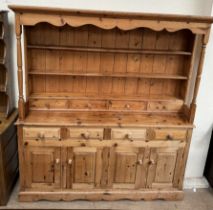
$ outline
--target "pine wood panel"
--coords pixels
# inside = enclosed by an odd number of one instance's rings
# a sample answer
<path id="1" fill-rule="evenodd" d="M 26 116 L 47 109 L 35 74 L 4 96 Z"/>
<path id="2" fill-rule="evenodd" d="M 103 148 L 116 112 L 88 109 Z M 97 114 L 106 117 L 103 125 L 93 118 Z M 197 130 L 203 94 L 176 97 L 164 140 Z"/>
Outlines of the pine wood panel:
<path id="1" fill-rule="evenodd" d="M 148 163 L 149 165 L 147 179 L 147 187 L 150 188 L 173 188 L 174 186 L 173 180 L 174 176 L 175 170 L 180 170 L 180 168 L 175 168 L 175 167 L 177 163 L 177 153 L 179 148 L 171 147 L 169 148 L 151 148 L 150 155 L 150 159 Z"/>
<path id="2" fill-rule="evenodd" d="M 97 148 L 91 147 L 76 147 L 74 148 L 68 148 L 67 160 L 68 168 L 68 172 L 66 178 L 68 183 L 67 188 L 80 189 L 94 188 L 95 183 L 96 169 L 96 165 L 99 157 L 97 152 Z"/>
<path id="3" fill-rule="evenodd" d="M 24 157 L 30 161 L 24 166 L 27 174 L 25 182 L 26 182 L 26 187 L 31 188 L 42 188 L 46 189 L 51 188 L 60 188 L 61 183 L 60 179 L 61 173 L 61 155 L 60 148 L 55 148 L 29 147 L 27 146 L 24 150 Z"/>

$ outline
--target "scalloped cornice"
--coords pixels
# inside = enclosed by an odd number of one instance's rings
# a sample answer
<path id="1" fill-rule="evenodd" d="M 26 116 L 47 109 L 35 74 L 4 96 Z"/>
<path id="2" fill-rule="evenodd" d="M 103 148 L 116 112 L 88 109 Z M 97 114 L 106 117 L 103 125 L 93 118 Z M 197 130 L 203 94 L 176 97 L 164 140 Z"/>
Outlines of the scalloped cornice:
<path id="1" fill-rule="evenodd" d="M 211 17 L 192 16 L 178 15 L 154 14 L 116 12 L 102 11 L 80 10 L 65 9 L 59 8 L 55 8 L 28 6 L 23 6 L 11 5 L 8 7 L 15 12 L 18 19 L 19 24 L 24 25 L 34 25 L 40 22 L 46 22 L 56 26 L 62 26 L 66 24 L 75 27 L 84 26 L 82 25 L 90 24 L 98 27 L 104 29 L 111 29 L 116 27 L 122 30 L 130 30 L 142 27 L 148 28 L 152 30 L 159 31 L 166 30 L 170 32 L 174 32 L 180 30 L 187 29 L 196 34 L 203 34 L 205 37 L 203 42 L 207 43 L 210 29 L 213 18 Z"/>
<path id="2" fill-rule="evenodd" d="M 67 24 L 73 27 L 77 27 L 89 24 L 96 26 L 103 29 L 111 29 L 116 27 L 122 30 L 130 30 L 142 27 L 148 28 L 157 31 L 166 30 L 170 32 L 173 32 L 184 29 L 188 29 L 197 34 L 205 34 L 210 27 L 209 23 L 201 23 L 173 21 L 146 20 L 139 19 L 117 18 L 94 17 L 88 16 L 66 15 L 39 14 L 29 13 L 25 13 L 20 15 L 20 24 L 27 25 L 34 25 L 40 22 L 46 22 L 56 26 L 62 26 Z"/>

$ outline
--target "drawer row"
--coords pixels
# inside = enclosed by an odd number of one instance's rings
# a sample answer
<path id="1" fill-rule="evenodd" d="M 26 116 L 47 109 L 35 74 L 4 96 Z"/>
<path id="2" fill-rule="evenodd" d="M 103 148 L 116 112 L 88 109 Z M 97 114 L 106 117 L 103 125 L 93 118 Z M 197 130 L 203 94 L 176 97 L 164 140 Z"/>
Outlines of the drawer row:
<path id="1" fill-rule="evenodd" d="M 30 109 L 45 109 L 43 110 L 62 109 L 86 110 L 109 110 L 114 111 L 112 110 L 118 111 L 116 110 L 130 111 L 128 110 L 135 111 L 133 110 L 142 111 L 146 111 L 144 110 L 153 111 L 179 111 L 183 104 L 183 100 L 175 101 L 152 101 L 154 102 L 139 101 L 107 100 L 83 100 L 59 99 L 55 100 L 45 99 L 30 99 Z"/>
<path id="2" fill-rule="evenodd" d="M 159 128 L 69 128 L 47 127 L 23 127 L 23 136 L 25 139 L 46 140 L 44 139 L 60 140 L 69 138 L 70 139 L 82 139 L 86 140 L 93 139 L 104 140 L 102 139 L 108 140 L 112 139 L 119 140 L 157 140 L 185 140 L 187 136 L 187 129 Z"/>

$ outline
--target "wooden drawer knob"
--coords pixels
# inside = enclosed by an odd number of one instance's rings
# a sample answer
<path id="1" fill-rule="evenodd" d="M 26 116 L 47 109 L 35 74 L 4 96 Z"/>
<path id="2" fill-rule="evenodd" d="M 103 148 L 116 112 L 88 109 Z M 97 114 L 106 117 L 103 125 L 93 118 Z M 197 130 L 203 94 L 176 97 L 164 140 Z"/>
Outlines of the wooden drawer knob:
<path id="1" fill-rule="evenodd" d="M 126 139 L 130 140 L 134 139 L 132 137 L 132 133 L 130 132 L 126 134 L 125 137 Z"/>
<path id="2" fill-rule="evenodd" d="M 173 140 L 173 137 L 172 136 L 168 134 L 167 137 L 166 135 L 167 140 Z"/>
<path id="3" fill-rule="evenodd" d="M 130 105 L 128 104 L 126 104 L 125 107 L 126 109 L 130 109 Z"/>
<path id="4" fill-rule="evenodd" d="M 44 140 L 45 139 L 45 135 L 44 134 L 38 133 L 37 136 L 36 140 L 38 141 L 39 140 Z"/>
<path id="5" fill-rule="evenodd" d="M 82 133 L 81 136 L 85 139 L 89 139 L 90 135 L 90 133 L 88 132 L 84 132 L 86 133 Z"/>
<path id="6" fill-rule="evenodd" d="M 42 134 L 38 133 L 36 139 L 37 141 L 41 139 L 41 135 Z"/>
<path id="7" fill-rule="evenodd" d="M 87 108 L 91 109 L 92 107 L 92 106 L 89 102 L 87 105 Z"/>

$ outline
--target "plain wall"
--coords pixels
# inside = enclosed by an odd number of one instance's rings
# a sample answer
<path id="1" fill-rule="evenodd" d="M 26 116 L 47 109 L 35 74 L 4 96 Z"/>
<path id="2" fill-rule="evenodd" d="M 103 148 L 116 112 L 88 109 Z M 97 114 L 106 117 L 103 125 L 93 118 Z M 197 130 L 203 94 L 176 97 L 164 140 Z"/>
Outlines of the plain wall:
<path id="1" fill-rule="evenodd" d="M 32 1 L 22 0 L 22 4 L 26 5 L 49 6 L 55 7 L 83 9 L 120 11 L 139 12 L 162 13 L 193 15 L 203 15 L 207 16 L 211 15 L 212 5 L 213 0 L 180 0 L 176 1 L 166 0 L 136 0 L 132 1 L 126 0 L 78 0 L 73 1 L 67 0 L 62 0 L 58 1 L 54 0 L 46 1 L 37 0 Z M 213 122 L 213 69 L 210 67 L 213 66 L 213 32 L 211 29 L 210 40 L 206 50 L 206 55 L 200 89 L 198 94 L 197 105 L 198 106 L 195 119 L 195 123 L 196 127 L 193 132 L 192 140 L 186 172 L 186 177 L 192 178 L 195 177 L 202 177 L 208 149 Z M 9 3 L 20 4 L 18 1 L 12 0 L 0 0 L 1 8 L 7 8 L 6 4 Z M 14 37 L 13 49 L 14 53 L 14 74 L 16 78 L 16 57 L 15 34 Z M 14 34 L 14 16 L 11 11 L 9 15 L 10 19 L 11 28 Z M 17 80 L 14 86 L 16 93 L 16 102 L 18 97 Z"/>

